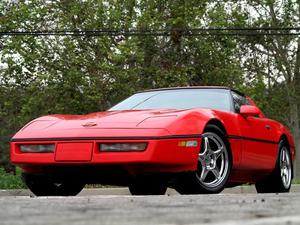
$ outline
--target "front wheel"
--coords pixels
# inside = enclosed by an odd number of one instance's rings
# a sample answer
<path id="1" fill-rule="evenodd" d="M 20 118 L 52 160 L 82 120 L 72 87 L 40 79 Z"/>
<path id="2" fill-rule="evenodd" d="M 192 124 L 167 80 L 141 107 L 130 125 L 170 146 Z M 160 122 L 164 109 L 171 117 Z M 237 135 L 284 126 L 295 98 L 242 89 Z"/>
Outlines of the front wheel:
<path id="1" fill-rule="evenodd" d="M 180 184 L 178 185 L 176 189 L 179 193 L 184 194 L 191 194 L 204 193 L 213 194 L 221 192 L 225 187 L 229 179 L 230 174 L 232 166 L 232 158 L 231 153 L 229 149 L 229 145 L 222 131 L 216 126 L 210 125 L 206 130 L 203 136 L 201 147 L 198 157 L 198 165 L 196 173 L 190 175 L 181 180 Z"/>
<path id="2" fill-rule="evenodd" d="M 292 162 L 289 150 L 288 149 L 288 145 L 283 141 L 282 140 L 279 144 L 278 149 L 279 149 L 278 153 L 278 157 L 275 168 L 272 174 L 260 181 L 255 184 L 257 192 L 260 193 L 276 193 L 289 192 L 291 186 L 293 174 L 293 169 Z"/>
<path id="3" fill-rule="evenodd" d="M 85 184 L 77 180 L 73 179 L 62 179 L 58 180 L 54 179 L 51 177 L 46 175 L 42 175 L 30 174 L 23 173 L 22 176 L 25 183 L 31 192 L 37 196 L 74 196 L 81 192 L 85 185 Z"/>

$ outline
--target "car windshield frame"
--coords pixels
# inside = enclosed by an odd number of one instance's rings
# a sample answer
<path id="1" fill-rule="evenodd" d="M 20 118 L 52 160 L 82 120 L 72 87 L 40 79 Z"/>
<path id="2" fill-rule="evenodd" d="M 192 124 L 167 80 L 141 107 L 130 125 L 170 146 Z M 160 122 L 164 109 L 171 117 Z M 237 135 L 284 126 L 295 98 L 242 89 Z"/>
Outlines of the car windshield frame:
<path id="1" fill-rule="evenodd" d="M 163 109 L 177 109 L 181 110 L 181 109 L 204 108 L 211 109 L 228 112 L 234 112 L 231 91 L 230 89 L 212 88 L 187 88 L 185 89 L 181 89 L 157 90 L 151 91 L 139 92 L 130 96 L 109 109 L 107 111 L 131 110 L 142 110 Z M 226 95 L 224 97 L 228 102 L 225 108 L 199 106 L 185 107 L 156 107 L 144 108 L 140 106 L 146 103 L 150 103 L 146 101 L 151 101 L 159 96 L 167 97 L 165 96 L 175 94 L 182 93 L 186 94 L 189 93 L 204 93 L 208 94 L 208 92 L 214 93 L 218 93 L 218 95 L 222 94 Z"/>

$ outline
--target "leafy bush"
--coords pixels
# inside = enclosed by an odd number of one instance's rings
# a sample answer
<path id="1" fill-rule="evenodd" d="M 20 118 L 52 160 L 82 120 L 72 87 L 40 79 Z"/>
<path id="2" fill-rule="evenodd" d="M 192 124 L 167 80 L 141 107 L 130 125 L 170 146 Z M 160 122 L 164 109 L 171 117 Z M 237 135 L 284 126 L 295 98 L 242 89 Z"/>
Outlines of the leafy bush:
<path id="1" fill-rule="evenodd" d="M 24 183 L 23 182 L 21 178 L 21 172 L 18 168 L 16 172 L 17 172 L 16 175 L 11 175 L 6 173 L 3 168 L 0 168 L 0 189 L 19 189 L 26 188 Z"/>

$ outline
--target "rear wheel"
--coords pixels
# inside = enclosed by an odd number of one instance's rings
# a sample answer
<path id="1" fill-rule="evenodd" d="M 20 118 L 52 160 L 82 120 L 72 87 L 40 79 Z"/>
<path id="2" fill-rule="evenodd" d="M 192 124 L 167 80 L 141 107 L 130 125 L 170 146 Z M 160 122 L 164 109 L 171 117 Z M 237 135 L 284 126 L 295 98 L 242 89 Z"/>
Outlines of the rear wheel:
<path id="1" fill-rule="evenodd" d="M 208 193 L 212 194 L 221 192 L 225 187 L 228 181 L 232 166 L 232 158 L 228 143 L 223 132 L 217 127 L 213 125 L 209 125 L 206 129 L 206 131 L 203 135 L 201 147 L 198 158 L 198 166 L 196 172 L 187 176 L 180 180 L 180 182 L 176 188 L 177 191 L 182 194 L 187 194 Z"/>
<path id="2" fill-rule="evenodd" d="M 292 162 L 288 146 L 283 140 L 279 144 L 278 149 L 279 149 L 278 153 L 278 157 L 275 168 L 272 174 L 264 179 L 260 181 L 255 184 L 257 192 L 260 193 L 274 193 L 289 192 L 291 186 L 293 174 L 293 169 Z"/>
<path id="3" fill-rule="evenodd" d="M 167 189 L 167 185 L 165 181 L 158 177 L 146 176 L 140 176 L 138 177 L 137 177 L 131 182 L 129 186 L 129 190 L 132 195 L 163 195 L 165 194 Z"/>
<path id="4" fill-rule="evenodd" d="M 24 181 L 26 185 L 30 190 L 31 192 L 37 196 L 74 196 L 78 194 L 84 188 L 85 184 L 81 182 L 74 179 L 63 179 L 57 180 L 52 178 L 52 177 L 45 175 L 27 174 L 23 173 L 22 175 Z"/>

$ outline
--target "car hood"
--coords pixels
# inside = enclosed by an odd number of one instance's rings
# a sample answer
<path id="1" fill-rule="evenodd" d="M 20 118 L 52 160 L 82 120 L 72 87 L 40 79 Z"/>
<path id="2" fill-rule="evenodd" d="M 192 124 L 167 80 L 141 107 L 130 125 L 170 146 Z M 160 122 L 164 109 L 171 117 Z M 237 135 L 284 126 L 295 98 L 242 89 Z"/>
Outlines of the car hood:
<path id="1" fill-rule="evenodd" d="M 39 118 L 33 121 L 24 127 L 23 130 L 33 129 L 38 130 L 42 130 L 46 129 L 50 130 L 55 129 L 82 129 L 121 128 L 134 128 L 140 125 L 144 121 L 148 119 L 153 118 L 161 119 L 162 124 L 164 124 L 164 120 L 174 119 L 184 110 L 178 111 L 180 110 L 127 110 L 125 111 L 113 111 L 94 113 L 86 115 L 56 115 L 44 117 Z"/>
<path id="2" fill-rule="evenodd" d="M 71 137 L 92 137 L 99 136 L 103 137 L 108 136 L 152 136 L 171 135 L 165 128 L 176 120 L 180 115 L 185 114 L 188 110 L 161 109 L 163 110 L 136 110 L 114 111 L 110 111 L 87 114 L 88 115 L 54 115 L 41 117 L 32 121 L 23 127 L 13 138 L 26 138 Z M 136 130 L 143 130 L 144 131 L 138 132 Z"/>

